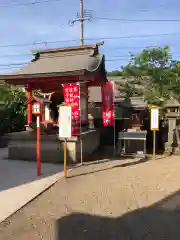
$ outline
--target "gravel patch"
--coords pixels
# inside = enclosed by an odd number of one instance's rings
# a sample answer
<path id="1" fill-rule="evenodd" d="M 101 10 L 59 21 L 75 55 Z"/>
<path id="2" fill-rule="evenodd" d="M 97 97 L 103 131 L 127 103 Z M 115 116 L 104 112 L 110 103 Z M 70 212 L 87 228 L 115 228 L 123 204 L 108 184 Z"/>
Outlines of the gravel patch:
<path id="1" fill-rule="evenodd" d="M 120 239 L 124 240 L 128 239 L 137 240 L 146 239 L 159 240 L 163 239 L 180 240 L 180 230 L 179 226 L 180 218 L 180 195 L 179 191 L 180 187 L 180 164 L 179 157 L 169 157 L 152 161 L 131 160 L 121 161 L 114 161 L 96 164 L 91 164 L 77 168 L 70 172 L 68 179 L 62 179 L 51 188 L 32 202 L 0 225 L 0 239 L 5 240 L 37 240 L 41 239 L 46 240 L 79 240 Z"/>

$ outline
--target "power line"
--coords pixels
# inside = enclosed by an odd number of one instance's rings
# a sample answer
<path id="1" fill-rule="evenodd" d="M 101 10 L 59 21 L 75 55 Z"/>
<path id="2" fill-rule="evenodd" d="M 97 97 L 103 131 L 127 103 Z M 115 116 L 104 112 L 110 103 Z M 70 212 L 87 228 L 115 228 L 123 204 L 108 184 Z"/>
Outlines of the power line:
<path id="1" fill-rule="evenodd" d="M 116 18 L 100 17 L 93 17 L 94 19 L 103 20 L 114 21 L 129 22 L 166 22 L 164 23 L 171 22 L 180 22 L 180 19 L 132 19 Z"/>
<path id="2" fill-rule="evenodd" d="M 13 47 L 20 47 L 38 45 L 45 44 L 45 45 L 54 43 L 58 43 L 63 42 L 61 43 L 65 42 L 69 42 L 73 41 L 72 42 L 76 40 L 65 41 L 67 40 L 61 41 L 48 41 L 48 43 L 45 39 L 45 41 L 30 43 L 24 43 L 12 44 L 4 45 L 0 45 L 0 48 Z"/>
<path id="3" fill-rule="evenodd" d="M 14 4 L 4 5 L 0 6 L 0 8 L 9 8 L 13 7 L 26 6 L 30 6 L 31 5 L 32 6 L 38 4 L 46 3 L 53 2 L 58 2 L 62 0 L 45 0 L 37 1 L 35 0 L 35 1 L 27 3 L 20 3 Z"/>
<path id="4" fill-rule="evenodd" d="M 180 32 L 176 32 L 178 33 L 171 33 L 153 34 L 146 34 L 123 36 L 105 37 L 89 38 L 88 38 L 83 39 L 87 41 L 100 40 L 116 40 L 120 39 L 137 38 L 145 38 L 156 37 L 167 36 L 171 36 L 180 35 Z M 0 45 L 0 48 L 13 47 L 19 47 L 30 46 L 34 46 L 44 44 L 46 44 L 63 43 L 77 42 L 80 40 L 78 39 L 74 39 L 70 40 L 65 40 L 47 41 L 45 40 L 40 42 L 28 43 L 9 44 L 7 45 Z"/>
<path id="5" fill-rule="evenodd" d="M 156 45 L 140 46 L 128 46 L 116 47 L 112 47 L 102 46 L 103 49 L 104 47 L 103 51 L 113 50 L 115 51 L 120 50 L 139 49 L 143 49 L 152 48 L 163 47 L 164 45 L 168 45 L 171 47 L 169 48 L 174 47 L 180 47 L 180 44 L 175 44 L 165 43 L 167 44 L 163 44 L 163 46 Z M 19 53 L 15 54 L 10 54 L 4 55 L 0 55 L 0 59 L 1 58 L 21 57 L 28 56 L 26 57 L 31 56 L 32 58 L 33 54 L 34 53 L 22 53 L 18 54 Z"/>
<path id="6" fill-rule="evenodd" d="M 17 57 L 29 56 L 33 57 L 32 54 L 16 54 L 12 55 L 5 55 L 1 56 L 0 54 L 0 59 L 7 57 L 6 58 L 14 57 L 19 56 Z M 133 53 L 132 55 L 129 51 L 128 55 L 119 55 L 111 56 L 116 59 L 116 58 L 120 59 L 118 58 L 124 58 L 128 59 L 132 57 L 133 56 L 135 55 Z M 27 64 L 31 62 L 27 62 L 25 63 L 16 63 L 10 64 L 12 63 L 6 64 L 5 63 L 5 67 L 7 65 L 14 65 Z M 60 56 L 53 56 L 50 55 L 45 58 L 57 58 Z M 177 52 L 173 55 L 177 56 L 176 54 L 178 53 L 179 55 L 180 52 L 179 51 Z M 154 47 L 156 47 L 155 45 Z M 145 47 L 144 49 L 146 49 Z M 0 66 L 2 66 L 1 64 Z"/>
<path id="7" fill-rule="evenodd" d="M 127 56 L 123 55 L 119 55 L 115 56 L 111 56 L 114 58 L 112 59 L 105 60 L 108 61 L 113 61 L 126 60 L 130 60 L 131 56 L 132 55 Z M 32 58 L 33 54 L 28 54 L 28 53 L 26 54 L 12 54 L 0 56 L 0 58 L 4 58 L 7 57 L 7 58 L 18 56 L 18 57 L 23 56 L 31 56 Z M 12 67 L 21 65 L 31 63 L 29 62 L 24 62 L 22 63 L 12 63 L 12 64 L 10 63 L 1 65 L 0 63 L 0 67 L 8 66 Z M 157 47 L 159 46 L 151 46 L 153 45 L 149 46 L 143 47 L 141 45 L 141 48 L 146 48 Z M 127 49 L 131 47 L 132 48 L 139 48 L 136 46 L 131 46 L 127 47 L 124 47 L 124 49 Z M 46 58 L 55 58 L 55 56 L 51 56 L 51 55 Z M 123 47 L 119 47 L 121 48 L 113 48 L 116 49 L 123 49 Z M 175 57 L 179 57 L 176 55 L 175 53 Z M 176 46 L 180 46 L 180 45 L 174 45 Z M 57 57 L 59 57 L 58 55 Z"/>
<path id="8" fill-rule="evenodd" d="M 144 12 L 148 12 L 154 10 L 159 10 L 157 11 L 162 10 L 168 10 L 169 12 L 169 6 L 162 5 L 158 5 L 158 6 L 155 7 L 157 8 L 149 9 L 145 8 L 137 9 L 138 10 L 136 11 L 136 9 L 132 9 L 132 8 L 127 9 L 129 11 L 132 10 L 135 12 Z M 117 8 L 113 9 L 105 9 L 103 13 L 101 9 L 101 14 L 102 14 L 106 13 L 105 14 L 109 12 L 113 12 L 122 11 L 126 10 L 126 9 L 121 8 Z M 95 13 L 96 12 L 98 12 L 94 10 L 90 10 Z M 176 4 L 176 9 L 180 7 L 180 6 L 177 6 Z"/>
<path id="9" fill-rule="evenodd" d="M 0 65 L 0 70 L 3 70 L 8 69 L 6 70 L 10 69 L 8 70 L 15 69 L 19 69 L 23 67 L 24 67 L 25 64 L 28 64 L 26 63 L 22 63 L 24 64 L 16 64 L 12 65 L 14 64 L 10 65 L 11 64 L 7 65 L 9 64 L 5 65 Z M 128 61 L 131 59 L 127 58 L 121 58 L 113 59 L 114 58 L 105 60 L 105 62 L 113 62 L 124 61 Z M 179 58 L 180 58 L 180 56 L 176 56 Z"/>
<path id="10" fill-rule="evenodd" d="M 132 49 L 140 49 L 155 48 L 160 47 L 160 48 L 166 45 L 170 46 L 170 48 L 173 47 L 180 47 L 180 44 L 175 44 L 165 43 L 167 44 L 163 44 L 163 46 L 157 45 L 140 46 L 129 46 L 115 47 L 111 47 L 107 49 L 113 50 L 117 50 Z"/>
<path id="11" fill-rule="evenodd" d="M 4 64 L 0 64 L 0 67 L 8 67 L 11 66 L 9 67 L 14 66 L 18 66 L 27 64 L 30 62 L 25 62 L 21 63 L 14 63 Z"/>
<path id="12" fill-rule="evenodd" d="M 24 67 L 25 64 L 29 64 L 27 63 L 23 63 L 21 64 L 14 64 L 0 65 L 0 71 L 7 70 L 19 69 L 23 67 Z M 113 58 L 111 59 L 106 59 L 105 62 L 114 62 L 123 61 L 127 61 L 127 62 L 131 59 L 127 58 L 119 58 L 113 59 Z M 180 58 L 180 56 L 175 56 L 178 58 Z M 177 58 L 176 60 L 178 60 Z"/>
<path id="13" fill-rule="evenodd" d="M 114 62 L 118 61 L 127 60 L 128 61 L 132 59 L 128 58 L 116 58 L 114 59 L 107 59 L 106 62 Z M 180 56 L 176 56 L 176 58 L 180 58 Z M 174 59 L 177 60 L 179 59 Z"/>
<path id="14" fill-rule="evenodd" d="M 0 55 L 0 58 L 10 58 L 17 57 L 30 56 L 31 56 L 32 58 L 33 54 L 27 53 L 24 53 L 20 54 L 10 54 L 4 55 Z"/>
<path id="15" fill-rule="evenodd" d="M 109 37 L 96 38 L 88 39 L 85 40 L 99 40 L 101 39 L 106 40 L 115 40 L 120 39 L 135 38 L 146 38 L 153 37 L 166 36 L 170 36 L 179 35 L 180 33 L 180 32 L 176 33 L 171 33 L 155 34 L 150 34 L 134 35 L 125 36 Z"/>
<path id="16" fill-rule="evenodd" d="M 123 56 L 125 57 L 121 56 L 123 57 L 119 56 L 118 58 L 109 58 L 106 60 L 107 62 L 110 61 L 114 61 L 127 60 L 131 60 L 131 58 L 126 56 L 127 57 Z"/>
<path id="17" fill-rule="evenodd" d="M 131 55 L 127 56 L 123 55 L 120 55 L 116 56 L 112 56 L 112 58 L 110 59 L 105 59 L 106 62 L 111 61 L 115 61 L 126 60 L 130 60 L 132 56 Z M 4 64 L 0 64 L 0 67 L 19 67 L 21 64 L 21 66 L 27 64 L 32 63 L 30 62 L 22 62 L 20 63 L 12 63 Z M 48 59 L 52 59 L 57 58 L 60 56 L 47 56 Z M 180 55 L 176 55 L 176 59 L 178 57 L 179 59 Z"/>
<path id="18" fill-rule="evenodd" d="M 113 55 L 112 57 L 115 59 L 124 58 L 128 59 L 132 57 L 132 56 L 136 56 L 136 53 L 135 55 L 130 53 L 128 54 L 130 55 Z M 14 63 L 9 65 L 15 65 L 27 64 L 31 62 L 26 62 L 24 63 Z M 60 56 L 47 56 L 49 57 L 45 57 L 48 58 L 57 58 Z M 29 54 L 25 54 L 23 55 L 24 54 L 20 55 L 17 56 L 24 56 L 24 55 L 27 56 L 25 55 L 31 56 L 33 55 Z M 179 55 L 180 52 L 178 52 L 180 51 L 176 52 L 175 57 L 177 57 L 176 53 L 177 54 L 178 53 Z M 0 60 L 2 58 L 6 56 L 2 56 L 2 57 L 0 55 Z M 1 67 L 2 65 L 0 63 L 0 65 Z M 4 65 L 3 66 L 6 66 L 6 64 Z M 16 56 L 15 54 L 14 56 Z M 8 58 L 8 55 L 7 56 Z M 7 64 L 8 65 L 10 64 Z"/>
<path id="19" fill-rule="evenodd" d="M 107 47 L 103 50 L 106 51 L 113 50 L 117 51 L 118 50 L 124 50 L 137 49 L 141 50 L 139 49 L 157 48 L 159 47 L 161 48 L 166 45 L 170 45 L 170 49 L 172 47 L 180 47 L 180 44 L 163 44 L 163 46 L 156 45 L 140 46 L 135 46 L 119 47 L 115 47 L 111 48 Z M 19 54 L 14 54 L 0 55 L 0 58 L 5 58 L 22 57 L 33 57 L 34 54 L 32 53 L 21 53 Z M 126 56 L 124 55 L 119 55 L 117 56 L 112 56 L 115 57 L 127 57 L 127 54 Z M 57 56 L 48 56 L 50 57 L 46 57 L 49 58 L 54 58 Z M 131 52 L 127 51 L 129 52 L 127 53 L 131 55 Z M 177 53 L 177 52 L 178 51 L 174 52 Z"/>

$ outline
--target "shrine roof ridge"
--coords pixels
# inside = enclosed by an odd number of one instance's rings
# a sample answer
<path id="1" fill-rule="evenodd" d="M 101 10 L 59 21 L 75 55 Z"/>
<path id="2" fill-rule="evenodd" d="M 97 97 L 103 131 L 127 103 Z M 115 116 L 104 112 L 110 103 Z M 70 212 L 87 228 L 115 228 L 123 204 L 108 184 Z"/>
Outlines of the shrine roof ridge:
<path id="1" fill-rule="evenodd" d="M 101 42 L 93 44 L 78 46 L 74 46 L 59 48 L 42 49 L 38 50 L 38 53 L 41 54 L 48 53 L 63 52 L 71 51 L 80 50 L 91 49 L 95 49 L 99 46 L 103 45 L 104 43 L 104 41 Z"/>
<path id="2" fill-rule="evenodd" d="M 104 44 L 99 42 L 99 44 L 79 46 L 77 47 L 66 47 L 68 48 L 46 50 L 42 56 L 38 51 L 35 59 L 34 59 L 28 64 L 21 69 L 17 71 L 0 75 L 0 81 L 5 81 L 11 84 L 22 85 L 25 81 L 30 79 L 32 81 L 33 78 L 40 78 L 72 76 L 84 76 L 101 73 L 104 75 L 104 79 L 106 78 L 105 65 L 105 57 L 103 54 L 99 54 L 98 50 L 98 46 Z"/>

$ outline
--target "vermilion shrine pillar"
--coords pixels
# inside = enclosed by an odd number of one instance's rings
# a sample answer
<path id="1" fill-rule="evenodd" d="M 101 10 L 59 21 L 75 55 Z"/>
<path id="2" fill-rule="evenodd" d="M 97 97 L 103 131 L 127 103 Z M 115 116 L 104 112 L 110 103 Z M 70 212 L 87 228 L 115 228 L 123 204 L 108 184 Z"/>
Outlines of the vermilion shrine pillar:
<path id="1" fill-rule="evenodd" d="M 32 122 L 32 106 L 31 102 L 32 94 L 32 89 L 30 84 L 27 84 L 26 88 L 26 92 L 27 106 L 27 125 L 30 125 Z"/>

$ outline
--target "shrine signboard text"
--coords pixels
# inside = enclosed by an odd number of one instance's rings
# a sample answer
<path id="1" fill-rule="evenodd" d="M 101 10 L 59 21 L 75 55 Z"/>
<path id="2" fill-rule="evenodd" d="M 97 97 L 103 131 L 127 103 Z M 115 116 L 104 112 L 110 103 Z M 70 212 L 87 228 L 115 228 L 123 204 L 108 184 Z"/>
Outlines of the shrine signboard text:
<path id="1" fill-rule="evenodd" d="M 107 127 L 108 126 L 114 126 L 114 120 L 115 122 L 114 115 L 114 103 L 113 83 L 111 82 L 106 82 L 102 87 L 102 113 L 103 125 Z"/>
<path id="2" fill-rule="evenodd" d="M 79 84 L 65 84 L 63 88 L 64 98 L 64 103 L 67 104 L 71 104 L 72 106 L 72 135 L 76 135 L 80 134 L 80 100 Z"/>

